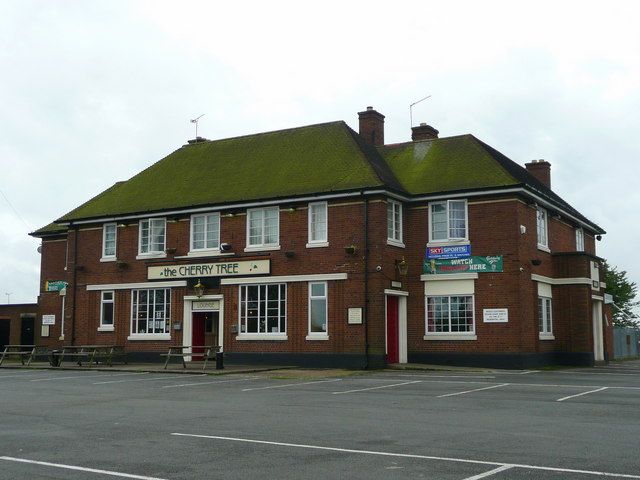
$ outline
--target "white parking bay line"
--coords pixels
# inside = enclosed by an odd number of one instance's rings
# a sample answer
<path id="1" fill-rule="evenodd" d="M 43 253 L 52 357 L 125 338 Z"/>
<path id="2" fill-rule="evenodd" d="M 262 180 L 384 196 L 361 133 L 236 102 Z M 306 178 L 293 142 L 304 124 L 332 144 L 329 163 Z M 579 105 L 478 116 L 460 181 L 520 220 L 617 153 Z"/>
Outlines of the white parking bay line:
<path id="1" fill-rule="evenodd" d="M 381 389 L 389 388 L 399 386 L 418 383 L 423 382 L 420 380 L 415 380 L 417 381 L 412 381 L 394 384 L 366 388 L 349 390 L 345 391 L 332 392 L 333 395 L 351 393 L 365 391 Z"/>
<path id="2" fill-rule="evenodd" d="M 34 382 L 47 381 L 51 381 L 69 379 L 74 379 L 78 378 L 78 379 L 103 377 L 114 377 L 127 376 L 140 375 L 145 372 L 140 372 L 138 373 L 112 374 L 106 374 L 86 375 L 80 374 L 71 376 L 61 377 L 45 377 L 41 378 L 31 379 L 28 381 Z"/>
<path id="3" fill-rule="evenodd" d="M 592 393 L 598 392 L 601 391 L 608 389 L 608 387 L 602 387 L 597 389 L 588 391 L 573 395 L 564 397 L 557 400 L 559 402 L 567 400 L 573 398 L 578 397 Z"/>
<path id="4" fill-rule="evenodd" d="M 194 386 L 208 385 L 222 383 L 239 382 L 244 381 L 248 381 L 258 379 L 262 377 L 250 377 L 248 378 L 237 379 L 229 380 L 222 380 L 207 382 L 188 383 L 184 384 L 172 385 L 165 385 L 160 388 L 174 388 Z"/>
<path id="5" fill-rule="evenodd" d="M 437 396 L 437 398 L 449 397 L 452 396 L 461 395 L 474 392 L 485 390 L 493 389 L 501 387 L 510 385 L 509 383 L 505 383 L 503 384 L 495 385 L 486 387 L 469 390 L 465 391 L 446 394 Z"/>
<path id="6" fill-rule="evenodd" d="M 403 377 L 412 377 L 435 378 L 464 378 L 485 379 L 495 379 L 495 376 L 489 376 L 467 375 L 440 375 L 418 374 L 404 374 L 398 376 Z"/>
<path id="7" fill-rule="evenodd" d="M 477 480 L 488 477 L 500 472 L 513 468 L 513 466 L 509 465 L 503 465 L 495 469 L 470 477 L 465 478 L 464 480 Z"/>
<path id="8" fill-rule="evenodd" d="M 305 385 L 321 383 L 325 383 L 341 381 L 343 379 L 334 379 L 330 380 L 322 380 L 318 381 L 302 382 L 289 384 L 261 387 L 242 389 L 243 392 L 249 391 L 269 389 L 282 388 L 303 385 Z"/>
<path id="9" fill-rule="evenodd" d="M 52 467 L 63 469 L 79 471 L 99 474 L 111 476 L 141 480 L 166 480 L 156 477 L 152 477 L 105 470 L 69 465 L 52 463 L 19 458 L 4 456 L 0 456 L 0 460 L 7 461 L 43 466 Z"/>
<path id="10" fill-rule="evenodd" d="M 175 376 L 162 375 L 158 377 L 138 379 L 120 380 L 109 381 L 99 382 L 94 382 L 93 385 L 113 384 L 118 383 L 138 382 L 145 381 L 167 380 L 171 380 L 175 379 Z M 207 374 L 202 374 L 200 375 L 192 375 L 196 377 L 205 376 Z M 150 372 L 144 372 L 144 374 L 148 374 Z"/>
<path id="11" fill-rule="evenodd" d="M 170 433 L 174 436 L 240 442 L 284 447 L 339 452 L 346 453 L 372 455 L 390 457 L 445 461 L 460 463 L 492 466 L 499 467 L 519 468 L 529 470 L 536 470 L 569 473 L 583 474 L 615 478 L 640 479 L 640 475 L 615 473 L 542 466 L 523 464 L 508 464 L 501 462 L 496 462 L 458 458 L 399 453 L 350 449 L 304 444 L 299 444 L 269 441 L 230 437 L 194 434 L 178 433 Z"/>

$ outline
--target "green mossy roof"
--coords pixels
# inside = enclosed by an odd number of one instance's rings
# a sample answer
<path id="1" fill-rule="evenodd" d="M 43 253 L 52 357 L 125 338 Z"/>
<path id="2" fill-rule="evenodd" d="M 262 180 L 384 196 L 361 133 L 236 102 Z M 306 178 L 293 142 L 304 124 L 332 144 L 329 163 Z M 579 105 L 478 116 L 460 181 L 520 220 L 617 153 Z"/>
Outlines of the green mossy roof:
<path id="1" fill-rule="evenodd" d="M 335 191 L 343 191 L 384 185 L 367 155 L 354 137 L 354 133 L 344 122 L 340 121 L 304 127 L 214 141 L 207 141 L 184 146 L 125 182 L 121 182 L 57 220 L 65 221 L 206 205 Z"/>
<path id="2" fill-rule="evenodd" d="M 51 223 L 29 234 L 38 237 L 54 235 L 66 233 L 67 229 L 68 229 L 66 225 L 62 225 L 54 223 Z"/>
<path id="3" fill-rule="evenodd" d="M 400 182 L 409 193 L 415 195 L 442 192 L 507 186 L 521 183 L 507 172 L 472 134 L 389 146 L 379 149 Z"/>

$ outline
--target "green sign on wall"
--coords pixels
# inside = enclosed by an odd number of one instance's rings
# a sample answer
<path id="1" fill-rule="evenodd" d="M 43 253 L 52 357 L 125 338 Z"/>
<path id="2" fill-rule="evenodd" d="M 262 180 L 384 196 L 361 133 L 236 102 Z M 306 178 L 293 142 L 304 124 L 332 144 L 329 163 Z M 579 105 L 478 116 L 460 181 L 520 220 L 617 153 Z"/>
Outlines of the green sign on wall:
<path id="1" fill-rule="evenodd" d="M 464 273 L 495 273 L 503 271 L 503 256 L 471 256 L 466 258 L 450 259 L 425 259 L 423 265 L 423 274 L 441 274 Z"/>
<path id="2" fill-rule="evenodd" d="M 63 281 L 47 281 L 45 284 L 45 291 L 51 292 L 52 291 L 60 291 L 67 287 L 67 282 Z"/>

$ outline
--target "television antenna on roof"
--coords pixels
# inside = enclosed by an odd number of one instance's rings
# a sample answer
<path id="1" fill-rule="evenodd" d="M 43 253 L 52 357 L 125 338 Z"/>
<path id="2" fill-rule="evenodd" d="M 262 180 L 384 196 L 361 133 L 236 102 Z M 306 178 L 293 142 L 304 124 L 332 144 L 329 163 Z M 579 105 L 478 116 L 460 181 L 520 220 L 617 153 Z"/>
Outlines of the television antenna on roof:
<path id="1" fill-rule="evenodd" d="M 410 112 L 410 127 L 413 127 L 412 114 L 412 108 L 417 104 L 431 97 L 433 95 L 429 95 L 425 97 L 411 104 L 410 104 L 409 108 Z"/>
<path id="2" fill-rule="evenodd" d="M 206 114 L 203 114 L 194 119 L 191 119 L 190 122 L 195 124 L 195 137 L 197 140 L 198 136 L 198 123 L 199 119 L 203 117 Z"/>
<path id="3" fill-rule="evenodd" d="M 12 303 L 10 301 L 10 296 L 13 294 L 9 292 L 6 292 L 5 294 L 7 297 L 7 304 L 8 304 Z"/>

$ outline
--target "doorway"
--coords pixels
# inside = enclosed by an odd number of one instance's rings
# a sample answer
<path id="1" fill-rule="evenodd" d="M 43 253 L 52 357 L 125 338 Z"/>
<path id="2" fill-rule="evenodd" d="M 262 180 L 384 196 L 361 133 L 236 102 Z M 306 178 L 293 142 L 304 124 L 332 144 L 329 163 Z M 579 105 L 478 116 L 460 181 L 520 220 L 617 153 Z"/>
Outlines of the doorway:
<path id="1" fill-rule="evenodd" d="M 219 346 L 219 311 L 210 311 L 206 312 L 192 312 L 192 341 L 191 345 L 196 346 Z M 202 360 L 203 348 L 192 348 L 193 360 L 198 361 Z"/>
<path id="2" fill-rule="evenodd" d="M 406 302 L 408 293 L 401 291 L 389 290 L 385 290 L 385 310 L 386 354 L 385 359 L 387 364 L 396 363 L 407 363 L 407 315 Z"/>
<path id="3" fill-rule="evenodd" d="M 10 327 L 11 321 L 8 319 L 0 319 L 0 350 L 4 350 L 5 346 L 11 343 L 10 338 Z"/>
<path id="4" fill-rule="evenodd" d="M 35 319 L 32 317 L 21 317 L 21 328 L 20 345 L 35 345 L 35 329 L 34 331 Z"/>

